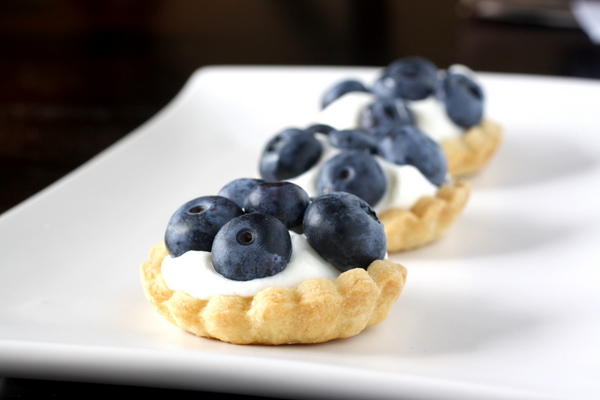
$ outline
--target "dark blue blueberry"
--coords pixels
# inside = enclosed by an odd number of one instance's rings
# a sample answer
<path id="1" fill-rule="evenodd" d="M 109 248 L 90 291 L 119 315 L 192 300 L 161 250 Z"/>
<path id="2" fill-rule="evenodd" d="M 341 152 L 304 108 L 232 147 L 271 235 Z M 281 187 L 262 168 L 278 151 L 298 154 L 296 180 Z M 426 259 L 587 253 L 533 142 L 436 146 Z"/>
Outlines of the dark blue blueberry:
<path id="1" fill-rule="evenodd" d="M 212 248 L 212 264 L 216 272 L 229 279 L 237 281 L 245 281 L 272 276 L 285 269 L 292 255 L 292 245 L 289 232 L 282 222 L 270 215 L 258 213 L 248 213 L 233 219 L 222 227 L 216 235 Z"/>
<path id="2" fill-rule="evenodd" d="M 368 90 L 363 83 L 357 80 L 352 79 L 349 79 L 338 82 L 331 87 L 326 90 L 322 98 L 321 105 L 322 109 L 326 107 L 331 103 L 345 94 L 351 92 L 368 92 Z"/>
<path id="3" fill-rule="evenodd" d="M 385 257 L 387 246 L 384 228 L 373 209 L 363 200 L 349 193 L 338 192 L 320 196 L 315 199 L 306 210 L 303 223 L 304 233 L 308 242 L 321 257 L 343 272 L 353 268 L 366 268 L 374 261 Z"/>
<path id="4" fill-rule="evenodd" d="M 318 194 L 324 194 L 341 191 L 351 193 L 363 199 L 369 204 L 373 206 L 383 197 L 387 186 L 386 178 L 384 173 L 380 166 L 372 155 L 364 151 L 356 150 L 347 150 L 341 152 L 328 160 L 321 166 L 317 176 L 316 189 Z"/>
<path id="5" fill-rule="evenodd" d="M 243 214 L 242 209 L 233 201 L 224 197 L 218 196 L 204 196 L 192 200 L 182 205 L 172 216 L 167 225 L 164 239 L 167 250 L 171 256 L 177 257 L 190 250 L 210 251 L 215 237 L 220 228 L 232 219 Z"/>
<path id="6" fill-rule="evenodd" d="M 436 86 L 438 68 L 428 60 L 420 57 L 406 57 L 397 60 L 388 65 L 373 85 L 372 91 L 377 97 L 392 98 L 401 98 L 411 100 L 419 100 L 424 99 L 433 94 Z"/>
<path id="7" fill-rule="evenodd" d="M 232 181 L 223 186 L 218 193 L 219 196 L 225 197 L 235 202 L 240 208 L 244 208 L 244 201 L 251 189 L 258 184 L 265 181 L 261 179 L 251 178 L 240 178 Z"/>
<path id="8" fill-rule="evenodd" d="M 264 213 L 274 216 L 284 223 L 287 229 L 297 230 L 301 227 L 303 215 L 307 206 L 310 202 L 310 197 L 302 187 L 290 182 L 265 182 L 255 186 L 249 192 L 245 200 L 243 208 L 248 213 Z"/>
<path id="9" fill-rule="evenodd" d="M 395 125 L 399 125 L 414 124 L 414 117 L 412 112 L 408 107 L 405 101 L 399 98 L 395 99 L 391 98 L 379 98 L 361 110 L 359 121 L 359 126 L 364 129 L 368 130 L 379 127 Z"/>
<path id="10" fill-rule="evenodd" d="M 483 108 L 484 96 L 482 88 L 476 82 L 466 75 L 454 73 L 449 73 L 444 78 L 441 85 L 441 97 L 445 105 L 446 111 L 450 119 L 458 125 L 464 128 L 468 128 L 478 124 L 481 120 L 483 115 Z"/>
<path id="11" fill-rule="evenodd" d="M 259 166 L 261 177 L 266 181 L 280 181 L 290 179 L 300 175 L 310 169 L 319 159 L 323 150 L 322 145 L 314 135 L 303 130 L 294 128 L 288 128 L 279 133 L 268 142 L 261 156 Z"/>
<path id="12" fill-rule="evenodd" d="M 348 129 L 346 130 L 333 130 L 328 135 L 328 140 L 330 145 L 339 149 L 348 150 L 354 149 L 359 150 L 364 150 L 372 153 L 376 152 L 377 146 L 377 141 L 375 137 L 363 130 L 357 129 Z"/>
<path id="13" fill-rule="evenodd" d="M 379 155 L 386 160 L 398 165 L 405 165 L 407 164 L 415 166 L 429 181 L 438 186 L 442 185 L 445 181 L 447 170 L 447 164 L 445 156 L 439 144 L 419 129 L 410 125 L 396 127 L 390 130 L 387 134 L 379 143 Z"/>
<path id="14" fill-rule="evenodd" d="M 330 133 L 331 131 L 335 130 L 334 128 L 328 125 L 324 124 L 313 124 L 306 128 L 305 131 L 306 132 L 310 134 L 315 134 L 320 133 L 326 135 Z"/>

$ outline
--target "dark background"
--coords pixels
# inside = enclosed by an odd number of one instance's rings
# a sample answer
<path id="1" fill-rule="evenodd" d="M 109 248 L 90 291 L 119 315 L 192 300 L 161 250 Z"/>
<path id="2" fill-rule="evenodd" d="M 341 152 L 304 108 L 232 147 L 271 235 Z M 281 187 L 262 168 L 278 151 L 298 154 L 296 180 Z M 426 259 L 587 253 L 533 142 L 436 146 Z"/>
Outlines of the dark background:
<path id="1" fill-rule="evenodd" d="M 492 15 L 476 1 L 440 0 L 162 0 L 1 0 L 0 5 L 0 213 L 14 206 L 79 166 L 150 118 L 176 95 L 193 71 L 205 65 L 221 64 L 382 66 L 401 56 L 424 55 L 443 69 L 453 63 L 463 63 L 478 71 L 600 78 L 600 50 L 578 26 L 569 11 L 567 1 L 500 1 Z M 144 394 L 144 389 L 34 381 L 5 378 L 0 383 L 0 397 L 5 398 L 62 398 L 68 395 L 98 392 L 101 396 L 114 394 Z M 192 396 L 198 394 L 179 391 L 151 391 L 160 395 Z"/>

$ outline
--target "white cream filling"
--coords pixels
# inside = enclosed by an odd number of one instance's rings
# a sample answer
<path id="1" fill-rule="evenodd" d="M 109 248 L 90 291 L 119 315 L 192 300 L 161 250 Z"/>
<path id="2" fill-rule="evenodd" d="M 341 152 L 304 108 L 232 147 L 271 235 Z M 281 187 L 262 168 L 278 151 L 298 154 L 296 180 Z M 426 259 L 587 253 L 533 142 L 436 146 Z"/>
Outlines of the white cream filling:
<path id="1" fill-rule="evenodd" d="M 168 287 L 172 290 L 181 290 L 194 297 L 201 299 L 207 299 L 214 295 L 236 295 L 246 297 L 252 296 L 264 289 L 271 287 L 293 288 L 306 280 L 316 278 L 325 278 L 333 281 L 341 273 L 338 269 L 321 258 L 318 254 L 308 243 L 304 236 L 290 231 L 293 249 L 290 261 L 283 271 L 273 276 L 246 281 L 236 281 L 225 278 L 214 270 L 211 260 L 211 253 L 203 251 L 189 251 L 176 258 L 168 256 L 163 260 L 161 268 L 163 278 Z"/>
<path id="2" fill-rule="evenodd" d="M 445 140 L 460 137 L 465 130 L 453 122 L 447 115 L 444 104 L 438 100 L 433 96 L 429 96 L 428 98 L 416 101 L 409 101 L 408 107 L 412 110 L 415 121 L 415 126 L 439 143 Z"/>
<path id="3" fill-rule="evenodd" d="M 375 205 L 374 210 L 378 213 L 391 208 L 397 208 L 410 209 L 421 197 L 426 196 L 434 197 L 438 190 L 438 187 L 430 182 L 417 168 L 411 165 L 397 165 L 377 157 L 376 158 L 386 176 L 387 186 L 383 198 Z"/>

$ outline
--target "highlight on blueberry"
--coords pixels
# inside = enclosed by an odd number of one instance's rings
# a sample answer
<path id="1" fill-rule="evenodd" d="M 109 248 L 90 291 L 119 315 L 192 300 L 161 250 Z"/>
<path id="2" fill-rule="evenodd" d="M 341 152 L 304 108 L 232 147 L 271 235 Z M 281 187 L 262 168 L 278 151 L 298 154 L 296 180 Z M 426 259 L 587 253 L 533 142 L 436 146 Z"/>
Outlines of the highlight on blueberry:
<path id="1" fill-rule="evenodd" d="M 384 258 L 386 254 L 387 244 L 384 228 L 373 209 L 363 200 L 353 194 L 341 192 L 336 192 L 317 197 L 308 207 L 305 213 L 303 223 L 304 233 L 309 243 L 321 257 L 343 272 L 353 268 L 367 268 L 373 261 Z"/>
<path id="2" fill-rule="evenodd" d="M 301 129 L 295 128 L 289 128 L 282 131 L 269 140 L 260 158 L 259 167 L 261 177 L 266 181 L 280 181 L 290 179 L 300 175 L 310 169 L 319 159 L 323 151 L 323 147 L 319 140 L 315 138 L 313 134 Z"/>
<path id="3" fill-rule="evenodd" d="M 389 130 L 386 136 L 379 141 L 378 153 L 382 158 L 392 163 L 399 165 L 412 165 L 418 169 L 430 182 L 437 186 L 441 186 L 446 180 L 447 168 L 447 163 L 445 155 L 440 145 L 419 129 L 411 125 L 393 127 Z"/>
<path id="4" fill-rule="evenodd" d="M 228 279 L 239 281 L 245 281 L 272 276 L 285 269 L 292 255 L 292 245 L 289 232 L 283 223 L 273 216 L 261 213 L 247 213 L 232 219 L 220 229 L 215 238 L 212 247 L 212 265 L 216 272 Z"/>
<path id="5" fill-rule="evenodd" d="M 167 250 L 171 256 L 177 257 L 190 250 L 210 251 L 215 237 L 220 228 L 232 219 L 243 214 L 242 209 L 234 202 L 227 198 L 219 196 L 204 196 L 188 201 L 177 209 L 168 222 L 164 239 Z"/>
<path id="6" fill-rule="evenodd" d="M 359 150 L 345 150 L 326 161 L 320 168 L 317 175 L 316 190 L 318 194 L 324 194 L 341 191 L 351 193 L 361 198 L 374 207 L 383 196 L 387 187 L 386 177 L 382 169 L 374 157 L 369 153 Z"/>
<path id="7" fill-rule="evenodd" d="M 297 231 L 301 228 L 303 216 L 306 208 L 310 202 L 310 197 L 303 188 L 291 182 L 284 181 L 282 182 L 263 182 L 253 187 L 249 192 L 244 202 L 244 210 L 248 213 L 264 213 L 274 216 L 282 222 L 288 229 Z"/>

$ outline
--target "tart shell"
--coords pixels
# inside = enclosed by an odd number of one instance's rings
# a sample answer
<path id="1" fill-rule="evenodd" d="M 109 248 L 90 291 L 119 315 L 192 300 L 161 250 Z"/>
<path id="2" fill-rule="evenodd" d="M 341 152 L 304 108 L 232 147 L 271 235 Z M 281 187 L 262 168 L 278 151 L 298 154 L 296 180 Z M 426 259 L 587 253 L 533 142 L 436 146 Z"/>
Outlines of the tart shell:
<path id="1" fill-rule="evenodd" d="M 163 241 L 151 247 L 148 258 L 140 267 L 142 285 L 145 295 L 156 311 L 168 321 L 180 328 L 201 337 L 212 338 L 236 344 L 252 344 L 275 345 L 298 343 L 317 343 L 356 335 L 366 328 L 384 320 L 401 292 L 406 280 L 407 272 L 406 267 L 388 260 L 375 260 L 366 270 L 358 268 L 341 273 L 334 281 L 322 278 L 306 280 L 293 289 L 276 287 L 264 289 L 251 298 L 234 295 L 215 295 L 206 300 L 193 297 L 182 291 L 169 289 L 162 277 L 161 262 L 168 254 Z"/>
<path id="2" fill-rule="evenodd" d="M 488 119 L 484 119 L 480 124 L 469 129 L 460 138 L 444 140 L 440 144 L 447 159 L 449 173 L 454 177 L 465 177 L 476 173 L 486 166 L 499 147 L 502 140 L 503 132 L 502 127 L 497 123 Z"/>
<path id="3" fill-rule="evenodd" d="M 412 249 L 423 246 L 436 240 L 444 234 L 448 228 L 461 214 L 470 196 L 470 186 L 467 182 L 455 181 L 455 182 L 441 186 L 434 197 L 428 196 L 422 197 L 410 210 L 397 208 L 388 209 L 380 213 L 379 218 L 383 225 L 386 233 L 388 252 L 398 252 Z"/>

